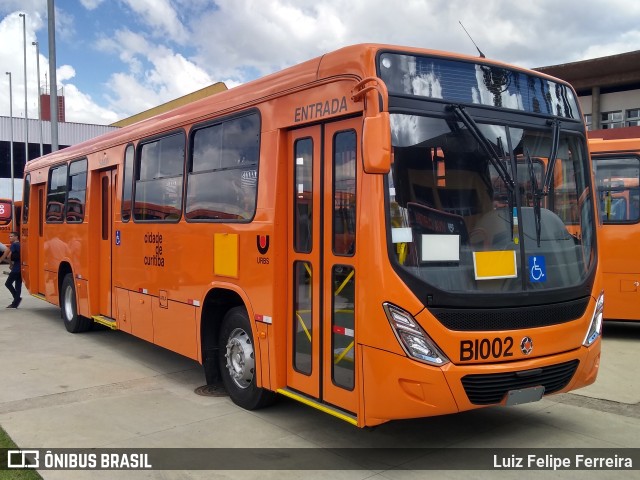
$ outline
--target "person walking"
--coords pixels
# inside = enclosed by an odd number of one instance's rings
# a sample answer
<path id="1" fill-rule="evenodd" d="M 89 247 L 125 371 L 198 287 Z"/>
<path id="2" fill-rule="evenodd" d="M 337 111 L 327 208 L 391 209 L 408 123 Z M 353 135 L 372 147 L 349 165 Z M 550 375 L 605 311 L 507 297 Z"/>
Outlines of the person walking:
<path id="1" fill-rule="evenodd" d="M 10 248 L 7 248 L 0 258 L 0 263 L 9 257 L 11 268 L 5 285 L 12 295 L 13 297 L 13 302 L 6 308 L 17 308 L 22 300 L 21 295 L 22 284 L 21 271 L 21 262 L 19 236 L 18 232 L 10 232 L 9 239 L 11 243 Z"/>

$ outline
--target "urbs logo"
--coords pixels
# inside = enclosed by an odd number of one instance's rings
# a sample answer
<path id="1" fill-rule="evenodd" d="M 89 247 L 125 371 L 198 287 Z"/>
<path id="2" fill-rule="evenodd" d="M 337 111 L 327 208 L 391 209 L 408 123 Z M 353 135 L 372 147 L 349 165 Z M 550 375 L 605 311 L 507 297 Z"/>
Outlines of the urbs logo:
<path id="1" fill-rule="evenodd" d="M 269 235 L 257 235 L 257 248 L 260 254 L 265 256 L 269 249 Z"/>

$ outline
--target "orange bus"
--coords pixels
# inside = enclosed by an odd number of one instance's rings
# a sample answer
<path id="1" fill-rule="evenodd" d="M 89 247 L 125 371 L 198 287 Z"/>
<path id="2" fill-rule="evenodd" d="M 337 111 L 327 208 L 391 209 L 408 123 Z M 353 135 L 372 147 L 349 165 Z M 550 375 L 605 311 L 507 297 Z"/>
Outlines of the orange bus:
<path id="1" fill-rule="evenodd" d="M 596 251 L 596 215 L 585 129 L 573 89 L 563 81 L 494 61 L 422 49 L 368 44 L 345 48 L 28 163 L 26 168 L 23 277 L 31 293 L 59 306 L 68 331 L 81 333 L 96 321 L 202 362 L 207 383 L 222 381 L 233 402 L 249 410 L 268 405 L 280 393 L 363 428 L 396 419 L 446 414 L 492 405 L 512 405 L 539 400 L 544 395 L 576 389 L 594 382 L 599 368 L 602 298 Z M 571 222 L 560 216 L 558 194 L 581 201 Z M 67 215 L 71 205 L 82 214 Z"/>
<path id="2" fill-rule="evenodd" d="M 0 198 L 0 245 L 0 254 L 4 249 L 5 247 L 9 245 L 9 235 L 11 231 L 20 231 L 21 202 L 19 201 L 14 203 L 9 199 L 4 199 Z"/>
<path id="3" fill-rule="evenodd" d="M 607 305 L 604 311 L 605 320 L 640 320 L 638 297 L 640 293 L 640 258 L 636 252 L 634 243 L 640 232 L 640 138 L 614 140 L 590 139 L 589 141 L 597 187 L 600 217 L 603 224 L 601 239 L 601 258 L 604 283 L 607 296 Z"/>

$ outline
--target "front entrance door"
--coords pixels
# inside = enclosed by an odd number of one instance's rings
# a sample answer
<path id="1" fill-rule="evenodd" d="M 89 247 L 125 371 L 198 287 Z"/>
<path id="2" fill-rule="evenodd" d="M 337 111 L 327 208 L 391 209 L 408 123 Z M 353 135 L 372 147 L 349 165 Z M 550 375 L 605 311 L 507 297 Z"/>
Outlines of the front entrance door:
<path id="1" fill-rule="evenodd" d="M 356 367 L 356 313 L 355 296 L 357 252 L 356 245 L 357 129 L 361 124 L 361 119 L 351 119 L 292 131 L 289 135 L 289 244 L 291 253 L 288 261 L 290 276 L 288 346 L 288 386 L 316 400 L 355 414 L 358 409 L 357 381 L 360 373 Z"/>

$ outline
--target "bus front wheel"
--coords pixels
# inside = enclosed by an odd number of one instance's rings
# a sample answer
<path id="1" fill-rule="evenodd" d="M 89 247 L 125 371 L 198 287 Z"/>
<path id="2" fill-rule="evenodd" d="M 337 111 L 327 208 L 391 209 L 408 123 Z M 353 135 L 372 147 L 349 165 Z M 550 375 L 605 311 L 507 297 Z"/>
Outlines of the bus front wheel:
<path id="1" fill-rule="evenodd" d="M 251 410 L 262 408 L 272 403 L 275 399 L 275 393 L 256 386 L 256 355 L 251 328 L 246 310 L 242 307 L 235 307 L 228 311 L 224 318 L 221 330 L 219 355 L 223 383 L 233 402 L 246 409 Z"/>
<path id="2" fill-rule="evenodd" d="M 91 321 L 77 314 L 77 305 L 74 279 L 72 274 L 67 274 L 64 278 L 61 290 L 61 311 L 65 326 L 68 332 L 73 333 L 79 333 L 89 330 L 91 326 Z"/>

